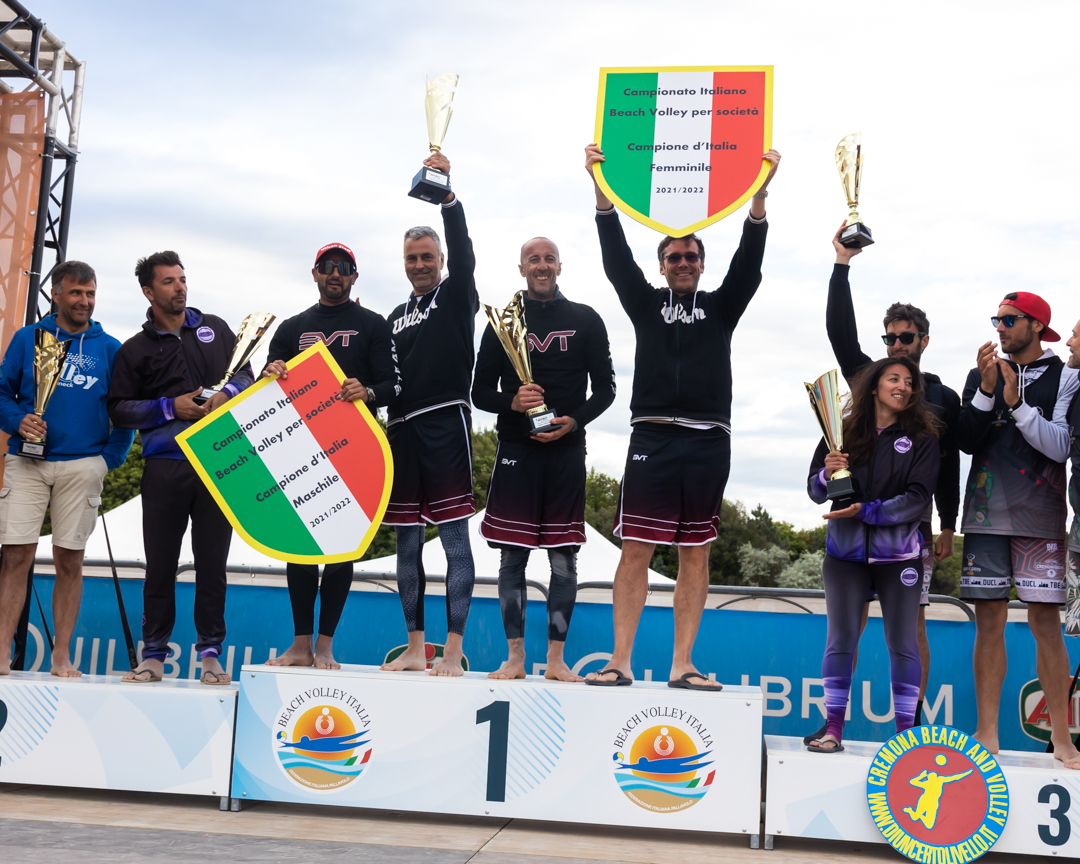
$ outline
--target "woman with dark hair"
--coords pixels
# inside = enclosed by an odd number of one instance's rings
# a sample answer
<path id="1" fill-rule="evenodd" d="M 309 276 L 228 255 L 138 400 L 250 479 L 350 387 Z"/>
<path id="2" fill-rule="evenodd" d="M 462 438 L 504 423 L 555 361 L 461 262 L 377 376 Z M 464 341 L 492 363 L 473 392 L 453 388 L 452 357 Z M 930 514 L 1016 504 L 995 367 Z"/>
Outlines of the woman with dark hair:
<path id="1" fill-rule="evenodd" d="M 938 423 L 923 402 L 923 385 L 918 366 L 906 357 L 885 358 L 868 365 L 853 382 L 843 421 L 844 452 L 829 451 L 823 439 L 817 448 L 808 479 L 808 495 L 817 503 L 826 503 L 826 481 L 839 469 L 851 470 L 862 500 L 824 515 L 828 523 L 823 575 L 829 629 L 823 667 L 827 722 L 825 734 L 807 745 L 813 752 L 832 753 L 843 751 L 842 735 L 851 684 L 853 656 L 860 634 L 862 612 L 870 592 L 876 591 L 882 611 L 885 638 L 890 653 L 892 691 L 897 732 L 912 727 L 922 671 L 916 635 L 922 575 L 920 521 L 935 488 L 939 466 Z"/>

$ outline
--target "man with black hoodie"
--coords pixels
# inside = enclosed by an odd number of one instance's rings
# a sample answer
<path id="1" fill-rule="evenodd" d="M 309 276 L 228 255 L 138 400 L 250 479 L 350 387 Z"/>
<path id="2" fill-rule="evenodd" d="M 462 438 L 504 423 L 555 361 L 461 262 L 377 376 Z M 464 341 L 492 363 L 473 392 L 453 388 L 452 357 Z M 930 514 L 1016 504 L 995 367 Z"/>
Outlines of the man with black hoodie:
<path id="1" fill-rule="evenodd" d="M 973 661 L 979 722 L 973 736 L 992 753 L 999 751 L 998 722 L 1001 691 L 1007 669 L 1005 630 L 1011 586 L 1015 585 L 1018 598 L 1028 604 L 1028 622 L 1036 643 L 1037 669 L 1050 717 L 1053 754 L 1066 768 L 1080 769 L 1080 755 L 1069 732 L 1069 661 L 1062 634 L 1059 605 L 1065 602 L 1067 523 L 1065 464 L 1070 452 L 1069 408 L 1078 388 L 1077 374 L 1041 343 L 1061 340 L 1050 327 L 1050 307 L 1040 296 L 1027 292 L 1011 292 L 1005 296 L 992 319 L 1005 360 L 991 341 L 982 346 L 965 385 L 958 434 L 960 448 L 972 456 L 962 522 L 965 539 L 960 598 L 975 602 L 976 632 Z"/>
<path id="2" fill-rule="evenodd" d="M 183 538 L 190 518 L 196 570 L 194 614 L 202 684 L 223 685 L 231 681 L 219 661 L 225 634 L 226 564 L 232 536 L 232 526 L 175 441 L 175 436 L 252 384 L 250 365 L 240 370 L 222 390 L 200 406 L 193 401 L 204 388 L 216 386 L 226 372 L 235 343 L 235 332 L 221 319 L 187 306 L 187 282 L 183 266 L 177 253 L 164 250 L 137 261 L 135 274 L 150 305 L 142 330 L 125 342 L 117 354 L 108 401 L 108 412 L 116 428 L 140 430 L 145 465 L 141 485 L 146 572 L 144 584 L 143 661 L 122 677 L 126 683 L 144 683 L 161 680 L 175 618 L 175 576 Z"/>
<path id="3" fill-rule="evenodd" d="M 548 602 L 548 648 L 545 678 L 581 682 L 562 657 L 577 592 L 576 555 L 585 538 L 585 428 L 614 402 L 615 384 L 606 329 L 601 317 L 591 307 L 567 300 L 556 284 L 562 267 L 557 246 L 547 238 L 535 237 L 521 248 L 519 270 L 527 285 L 524 305 L 533 383 L 522 384 L 492 327 L 486 328 L 478 355 L 472 395 L 477 408 L 498 414 L 498 445 L 480 532 L 493 548 L 500 548 L 499 596 L 510 656 L 489 678 L 509 679 L 526 677 L 524 637 L 526 602 L 526 567 L 532 549 L 546 548 L 551 568 Z M 555 413 L 556 430 L 531 435 L 526 411 L 544 404 Z M 587 398 L 587 386 L 591 381 L 592 395 Z"/>
<path id="4" fill-rule="evenodd" d="M 605 160 L 597 144 L 586 146 L 586 170 L 594 184 L 597 224 L 605 271 L 636 331 L 636 352 L 631 407 L 633 428 L 616 517 L 615 533 L 624 540 L 613 589 L 615 644 L 611 659 L 602 672 L 586 675 L 587 682 L 597 686 L 628 685 L 632 644 L 648 590 L 647 571 L 656 543 L 679 545 L 679 570 L 674 600 L 675 639 L 669 686 L 680 689 L 719 691 L 722 685 L 697 671 L 691 656 L 708 589 L 708 559 L 711 543 L 717 536 L 723 493 L 730 469 L 731 341 L 734 330 L 759 285 L 767 230 L 764 201 L 781 156 L 773 149 L 762 156 L 770 171 L 752 201 L 739 245 L 721 287 L 714 291 L 697 291 L 704 268 L 704 244 L 694 233 L 680 238 L 664 237 L 658 247 L 659 269 L 667 282 L 666 289 L 653 288 L 635 262 L 614 207 L 592 177 L 593 164 Z"/>
<path id="5" fill-rule="evenodd" d="M 345 376 L 340 395 L 343 400 L 364 402 L 373 410 L 396 399 L 401 387 L 390 328 L 382 316 L 350 300 L 351 289 L 357 278 L 357 263 L 350 248 L 340 243 L 329 243 L 317 252 L 312 274 L 320 295 L 317 304 L 281 323 L 271 341 L 264 376 L 288 377 L 286 362 L 318 342 L 325 344 Z M 324 565 L 320 581 L 318 565 L 287 562 L 286 571 L 294 624 L 294 642 L 285 653 L 268 661 L 269 666 L 313 666 L 325 669 L 341 668 L 332 651 L 333 638 L 353 580 L 353 561 Z M 321 597 L 318 636 L 313 643 L 315 598 Z"/>
<path id="6" fill-rule="evenodd" d="M 922 566 L 922 588 L 917 633 L 922 672 L 915 722 L 920 725 L 931 660 L 925 617 L 934 562 L 944 560 L 952 555 L 959 500 L 960 458 L 956 435 L 960 411 L 960 399 L 956 392 L 942 383 L 937 375 L 921 370 L 924 383 L 923 396 L 932 412 L 945 425 L 939 440 L 941 454 L 940 469 L 934 495 L 942 528 L 935 543 L 932 534 L 932 505 L 928 507 L 920 527 L 923 543 Z M 862 350 L 859 342 L 849 280 L 851 259 L 862 252 L 862 248 L 848 248 L 840 243 L 841 226 L 832 239 L 836 260 L 829 286 L 826 317 L 827 333 L 842 374 L 849 383 L 872 361 Z M 908 357 L 918 365 L 930 341 L 928 320 L 924 311 L 910 304 L 894 303 L 887 309 L 883 324 L 886 333 L 882 336 L 889 357 Z M 864 609 L 863 628 L 866 622 L 866 613 Z M 819 738 L 823 730 L 812 737 Z"/>

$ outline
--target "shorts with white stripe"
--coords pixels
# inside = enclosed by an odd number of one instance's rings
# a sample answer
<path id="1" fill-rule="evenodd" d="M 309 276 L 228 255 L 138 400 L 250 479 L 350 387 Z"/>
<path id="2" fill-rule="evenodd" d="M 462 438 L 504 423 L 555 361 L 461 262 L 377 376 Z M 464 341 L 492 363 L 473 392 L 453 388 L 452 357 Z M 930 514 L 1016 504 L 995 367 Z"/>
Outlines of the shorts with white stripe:
<path id="1" fill-rule="evenodd" d="M 409 525 L 438 524 L 466 518 L 475 513 L 472 482 L 472 462 L 470 436 L 471 412 L 462 405 L 453 405 L 423 413 L 388 427 L 387 434 L 394 462 L 393 486 L 383 523 L 390 525 Z"/>
<path id="2" fill-rule="evenodd" d="M 724 490 L 730 471 L 730 436 L 723 430 L 698 430 L 675 425 L 644 422 L 633 427 L 614 525 L 614 533 L 620 538 L 667 545 L 701 545 L 716 539 Z"/>

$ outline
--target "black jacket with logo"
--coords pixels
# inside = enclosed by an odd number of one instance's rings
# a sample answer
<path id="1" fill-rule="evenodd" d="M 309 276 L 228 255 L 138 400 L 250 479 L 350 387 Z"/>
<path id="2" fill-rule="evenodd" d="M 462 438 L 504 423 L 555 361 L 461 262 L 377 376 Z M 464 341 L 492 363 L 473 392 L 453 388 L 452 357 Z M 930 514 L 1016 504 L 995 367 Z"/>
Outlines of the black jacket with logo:
<path id="1" fill-rule="evenodd" d="M 604 269 L 634 327 L 636 336 L 635 368 L 631 401 L 632 423 L 648 420 L 684 421 L 715 426 L 730 432 L 732 385 L 730 354 L 732 333 L 760 283 L 768 223 L 745 220 L 741 240 L 721 286 L 713 291 L 700 290 L 680 297 L 669 289 L 654 289 L 634 261 L 615 208 L 596 215 Z"/>
<path id="2" fill-rule="evenodd" d="M 460 200 L 456 197 L 449 206 L 442 206 L 448 275 L 435 289 L 419 297 L 413 294 L 388 316 L 397 351 L 401 376 L 401 395 L 396 404 L 389 407 L 389 426 L 429 410 L 457 404 L 468 407 L 474 359 L 475 316 L 479 310 L 479 299 L 474 280 L 475 258 Z"/>
<path id="3" fill-rule="evenodd" d="M 400 390 L 400 379 L 389 325 L 380 315 L 353 302 L 331 306 L 320 303 L 282 322 L 271 341 L 267 363 L 279 360 L 288 361 L 319 341 L 323 342 L 348 379 L 356 379 L 375 395 L 373 406 L 385 406 L 394 402 Z"/>
<path id="4" fill-rule="evenodd" d="M 569 301 L 557 288 L 555 297 L 547 302 L 525 298 L 525 317 L 534 381 L 543 388 L 545 404 L 559 416 L 570 416 L 576 423 L 576 429 L 550 444 L 569 446 L 585 446 L 585 426 L 609 408 L 615 397 L 615 382 L 606 328 L 600 315 L 589 306 Z M 521 382 L 493 329 L 488 325 L 483 335 L 477 360 L 472 395 L 474 404 L 480 409 L 498 414 L 497 428 L 500 441 L 533 441 L 539 446 L 550 446 L 529 436 L 530 425 L 526 414 L 512 410 L 511 404 Z M 587 383 L 591 383 L 592 395 L 587 398 Z"/>

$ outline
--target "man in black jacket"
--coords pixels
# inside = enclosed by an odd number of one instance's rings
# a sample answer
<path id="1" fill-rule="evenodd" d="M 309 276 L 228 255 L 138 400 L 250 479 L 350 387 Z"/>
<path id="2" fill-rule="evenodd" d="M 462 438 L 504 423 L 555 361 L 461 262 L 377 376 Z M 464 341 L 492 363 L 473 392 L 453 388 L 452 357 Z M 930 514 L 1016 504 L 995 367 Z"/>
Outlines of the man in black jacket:
<path id="1" fill-rule="evenodd" d="M 922 561 L 922 593 L 917 632 L 922 671 L 919 699 L 916 712 L 916 724 L 920 724 L 931 660 L 926 631 L 925 611 L 928 604 L 934 562 L 944 560 L 952 555 L 959 502 L 960 458 L 956 435 L 961 402 L 955 391 L 943 384 L 937 375 L 922 370 L 925 398 L 934 414 L 944 423 L 944 431 L 940 438 L 941 464 L 934 496 L 942 528 L 935 542 L 932 535 L 932 506 L 928 507 L 920 529 L 924 543 Z M 832 241 L 837 256 L 829 286 L 826 319 L 827 332 L 842 374 L 849 383 L 872 359 L 862 351 L 859 341 L 849 281 L 850 261 L 863 249 L 845 247 L 840 242 L 841 226 Z M 930 342 L 928 318 L 922 310 L 909 304 L 894 303 L 886 312 L 883 324 L 886 333 L 882 336 L 889 357 L 906 356 L 921 366 L 921 355 Z M 863 627 L 867 621 L 864 610 Z"/>
<path id="2" fill-rule="evenodd" d="M 997 346 L 988 341 L 977 352 L 977 367 L 970 371 L 964 390 L 958 433 L 960 449 L 972 455 L 962 521 L 965 559 L 961 571 L 961 599 L 974 601 L 977 626 L 973 662 L 979 722 L 973 736 L 994 754 L 999 750 L 998 722 L 1001 692 L 1007 668 L 1005 629 L 1011 587 L 1015 585 L 1017 597 L 1028 604 L 1028 622 L 1036 644 L 1037 668 L 1050 718 L 1053 753 L 1067 768 L 1080 769 L 1080 756 L 1069 731 L 1069 660 L 1062 636 L 1059 605 L 1066 601 L 1065 577 L 1067 533 L 1065 462 L 1070 452 L 1069 408 L 1078 390 L 1077 374 L 1041 343 L 1061 340 L 1050 327 L 1050 307 L 1041 297 L 1027 291 L 1007 294 L 992 319 L 1005 358 L 998 356 Z"/>
<path id="3" fill-rule="evenodd" d="M 357 264 L 351 249 L 341 243 L 331 243 L 319 249 L 311 272 L 319 292 L 319 301 L 307 310 L 282 322 L 271 341 L 264 376 L 288 377 L 286 362 L 318 342 L 325 344 L 345 375 L 340 395 L 343 400 L 364 402 L 373 410 L 392 403 L 401 389 L 389 324 L 378 314 L 350 300 L 351 289 L 357 278 Z M 287 562 L 286 572 L 294 623 L 294 642 L 285 653 L 267 662 L 271 666 L 314 666 L 325 669 L 341 668 L 333 657 L 332 641 L 353 580 L 353 561 L 325 564 L 320 582 L 318 565 Z M 315 600 L 321 596 L 318 636 L 313 646 Z"/>
<path id="4" fill-rule="evenodd" d="M 143 661 L 123 677 L 125 682 L 142 683 L 161 680 L 175 618 L 175 576 L 182 542 L 190 517 L 196 569 L 195 624 L 203 684 L 229 684 L 230 678 L 218 661 L 225 636 L 226 563 L 232 536 L 231 525 L 176 443 L 175 436 L 252 384 L 250 366 L 239 371 L 222 390 L 200 406 L 193 401 L 203 388 L 215 386 L 225 375 L 235 342 L 235 334 L 222 319 L 187 306 L 187 283 L 183 266 L 176 252 L 163 251 L 139 260 L 135 272 L 144 295 L 151 304 L 143 329 L 124 343 L 116 356 L 107 409 L 115 427 L 140 430 L 145 465 L 141 485 L 146 572 L 144 586 Z"/>
<path id="5" fill-rule="evenodd" d="M 636 331 L 636 354 L 631 406 L 633 426 L 614 532 L 624 540 L 613 592 L 615 648 L 603 672 L 589 674 L 585 680 L 600 687 L 628 684 L 633 639 L 648 590 L 647 571 L 656 543 L 679 545 L 680 564 L 674 601 L 675 640 L 669 687 L 720 691 L 721 685 L 698 672 L 692 662 L 692 650 L 708 590 L 708 556 L 712 540 L 717 536 L 723 493 L 730 468 L 731 336 L 759 285 L 767 228 L 764 199 L 781 157 L 772 149 L 762 157 L 771 166 L 765 182 L 754 196 L 738 249 L 720 288 L 710 292 L 696 290 L 704 268 L 704 245 L 695 234 L 680 238 L 664 237 L 658 248 L 659 268 L 668 283 L 665 289 L 653 289 L 634 260 L 611 202 L 594 181 L 598 229 L 605 271 Z M 597 144 L 586 146 L 586 169 L 591 179 L 593 165 L 605 159 Z"/>
<path id="6" fill-rule="evenodd" d="M 547 238 L 536 237 L 522 245 L 519 268 L 527 286 L 524 304 L 533 383 L 522 384 L 493 329 L 486 328 L 478 355 L 472 397 L 478 408 L 497 414 L 499 442 L 480 531 L 492 547 L 502 549 L 499 582 L 500 605 L 509 648 L 509 658 L 489 678 L 506 679 L 526 677 L 524 635 L 527 587 L 525 573 L 531 549 L 547 548 L 551 572 L 548 599 L 548 648 L 545 678 L 567 681 L 582 681 L 564 662 L 563 651 L 577 593 L 576 555 L 585 538 L 585 426 L 610 406 L 616 393 L 608 340 L 603 320 L 592 308 L 566 299 L 556 283 L 562 269 L 557 246 Z M 526 411 L 545 404 L 555 413 L 556 430 L 532 435 Z M 589 382 L 593 393 L 586 399 Z"/>
<path id="7" fill-rule="evenodd" d="M 474 281 L 475 259 L 461 202 L 453 193 L 440 205 L 449 255 L 448 276 L 441 278 L 445 259 L 438 234 L 428 226 L 411 227 L 404 235 L 404 269 L 412 287 L 409 298 L 389 315 L 401 371 L 401 396 L 388 413 L 387 434 L 394 458 L 395 472 L 390 499 L 383 522 L 395 526 L 397 546 L 397 579 L 408 635 L 407 650 L 382 668 L 388 671 L 426 670 L 424 623 L 424 577 L 422 553 L 426 524 L 436 525 L 447 560 L 446 591 L 448 633 L 443 655 L 430 669 L 432 675 L 462 675 L 462 638 L 470 606 L 475 570 L 468 533 L 468 519 L 475 512 L 472 484 L 470 391 L 474 358 L 474 320 L 480 304 Z M 450 166 L 445 154 L 436 153 L 423 163 L 448 174 Z"/>

